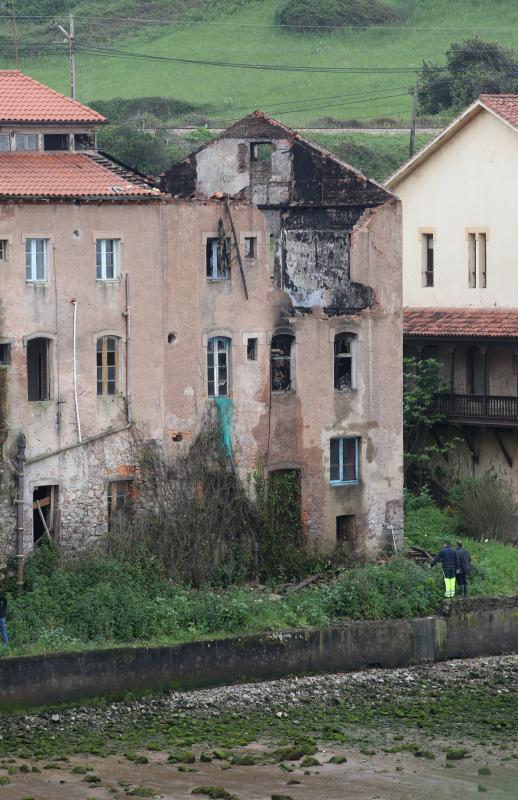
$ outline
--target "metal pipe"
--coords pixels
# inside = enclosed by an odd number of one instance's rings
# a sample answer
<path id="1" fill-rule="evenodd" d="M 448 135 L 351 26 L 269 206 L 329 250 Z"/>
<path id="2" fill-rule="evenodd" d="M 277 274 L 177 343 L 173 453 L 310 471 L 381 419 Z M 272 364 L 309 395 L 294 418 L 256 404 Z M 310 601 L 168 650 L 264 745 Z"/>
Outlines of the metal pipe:
<path id="1" fill-rule="evenodd" d="M 18 443 L 16 462 L 16 548 L 17 570 L 17 586 L 19 589 L 23 586 L 24 578 L 24 523 L 23 519 L 24 491 L 24 466 L 25 460 L 26 438 L 24 434 L 20 433 L 18 437 Z"/>
<path id="2" fill-rule="evenodd" d="M 73 299 L 71 302 L 74 308 L 73 315 L 73 386 L 76 417 L 79 443 L 82 443 L 81 428 L 79 410 L 77 388 L 77 362 L 76 343 L 77 321 L 77 300 Z"/>
<path id="3" fill-rule="evenodd" d="M 131 318 L 130 295 L 130 277 L 127 272 L 125 275 L 125 284 L 126 308 L 124 313 L 126 325 L 126 362 L 125 366 L 126 388 L 126 401 L 127 421 L 129 425 L 132 419 L 131 410 L 130 364 L 130 351 L 131 329 Z"/>
<path id="4" fill-rule="evenodd" d="M 131 422 L 118 427 L 106 429 L 105 431 L 91 436 L 84 439 L 80 442 L 76 442 L 45 453 L 40 454 L 27 459 L 25 463 L 30 464 L 35 463 L 60 454 L 84 445 L 88 444 L 106 437 L 112 435 L 123 432 L 131 428 L 132 424 Z"/>

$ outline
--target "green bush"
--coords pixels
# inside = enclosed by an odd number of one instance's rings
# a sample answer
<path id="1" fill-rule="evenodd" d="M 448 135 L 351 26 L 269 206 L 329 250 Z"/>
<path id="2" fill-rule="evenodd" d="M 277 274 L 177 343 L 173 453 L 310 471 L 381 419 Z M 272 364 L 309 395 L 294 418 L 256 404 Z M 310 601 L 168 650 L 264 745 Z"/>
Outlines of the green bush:
<path id="1" fill-rule="evenodd" d="M 511 487 L 505 483 L 494 474 L 489 472 L 479 477 L 465 479 L 460 482 L 450 494 L 450 501 L 458 516 L 460 530 L 476 539 L 494 539 L 500 542 L 518 544 L 518 507 L 513 497 Z"/>
<path id="2" fill-rule="evenodd" d="M 384 24 L 400 21 L 400 16 L 390 7 L 381 0 L 327 0 L 323 2 L 319 0 L 281 0 L 275 18 L 277 24 L 308 32 L 321 34 L 326 32 L 325 28 L 374 25 Z"/>

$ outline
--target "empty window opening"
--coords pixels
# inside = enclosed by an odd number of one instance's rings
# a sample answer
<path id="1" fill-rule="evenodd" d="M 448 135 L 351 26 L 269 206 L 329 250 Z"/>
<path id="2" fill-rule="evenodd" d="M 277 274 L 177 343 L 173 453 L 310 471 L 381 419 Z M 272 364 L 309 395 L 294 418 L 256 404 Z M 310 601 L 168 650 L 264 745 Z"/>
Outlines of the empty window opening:
<path id="1" fill-rule="evenodd" d="M 354 355 L 354 336 L 347 334 L 340 334 L 335 336 L 334 345 L 334 388 L 339 391 L 346 391 L 354 388 L 354 365 L 353 361 Z"/>
<path id="2" fill-rule="evenodd" d="M 273 234 L 270 234 L 269 241 L 269 271 L 270 279 L 273 280 L 275 279 L 275 238 Z"/>
<path id="3" fill-rule="evenodd" d="M 74 147 L 76 151 L 87 150 L 91 150 L 95 149 L 95 138 L 94 134 L 84 133 L 76 133 L 74 136 Z"/>
<path id="4" fill-rule="evenodd" d="M 293 386 L 294 371 L 293 366 L 293 351 L 294 337 L 289 335 L 278 335 L 271 338 L 271 390 L 277 392 L 288 391 L 292 390 Z"/>
<path id="5" fill-rule="evenodd" d="M 266 162 L 271 160 L 273 150 L 273 146 L 271 142 L 251 142 L 250 157 L 251 162 Z"/>
<path id="6" fill-rule="evenodd" d="M 126 526 L 128 517 L 131 495 L 131 486 L 132 482 L 128 480 L 111 481 L 108 486 L 108 526 L 109 530 L 124 530 Z"/>
<path id="7" fill-rule="evenodd" d="M 352 543 L 356 538 L 357 523 L 356 515 L 341 515 L 336 517 L 336 537 L 337 543 Z"/>
<path id="8" fill-rule="evenodd" d="M 486 360 L 484 352 L 478 348 L 469 348 L 467 355 L 467 394 L 482 395 L 486 394 Z"/>
<path id="9" fill-rule="evenodd" d="M 56 522 L 56 514 L 58 494 L 58 486 L 50 485 L 40 486 L 34 489 L 32 506 L 33 516 L 33 541 L 34 545 L 45 539 L 52 539 L 55 532 Z"/>
<path id="10" fill-rule="evenodd" d="M 0 134 L 0 152 L 9 152 L 11 148 L 11 138 L 9 134 Z"/>
<path id="11" fill-rule="evenodd" d="M 176 334 L 172 332 L 170 332 L 167 338 L 168 344 L 172 344 L 170 345 L 176 344 L 177 340 Z"/>
<path id="12" fill-rule="evenodd" d="M 50 354 L 50 340 L 42 337 L 30 339 L 27 343 L 27 367 L 28 389 L 28 401 L 45 401 L 50 399 L 50 372 L 49 368 Z"/>
<path id="13" fill-rule="evenodd" d="M 255 258 L 257 254 L 257 239 L 254 237 L 245 237 L 244 244 L 244 254 L 246 258 Z"/>
<path id="14" fill-rule="evenodd" d="M 6 240 L 0 240 L 0 261 L 7 261 L 8 259 L 8 241 Z"/>
<path id="15" fill-rule="evenodd" d="M 206 244 L 206 274 L 208 279 L 213 280 L 223 280 L 229 278 L 230 270 L 230 240 L 225 235 L 221 220 L 220 221 L 220 236 L 216 237 L 208 238 Z"/>
<path id="16" fill-rule="evenodd" d="M 422 234 L 422 253 L 423 287 L 434 287 L 434 235 L 430 233 Z"/>
<path id="17" fill-rule="evenodd" d="M 358 483 L 359 477 L 359 445 L 360 439 L 357 437 L 346 438 L 342 437 L 330 439 L 330 482 L 343 484 L 348 483 Z"/>
<path id="18" fill-rule="evenodd" d="M 33 151 L 38 150 L 38 134 L 21 134 L 17 133 L 15 136 L 15 146 L 17 151 Z"/>
<path id="19" fill-rule="evenodd" d="M 225 337 L 214 337 L 208 340 L 207 357 L 208 397 L 229 397 L 229 360 L 230 340 Z"/>
<path id="20" fill-rule="evenodd" d="M 116 280 L 119 275 L 119 239 L 96 239 L 96 279 L 100 281 L 105 281 Z"/>
<path id="21" fill-rule="evenodd" d="M 62 151 L 69 150 L 70 144 L 69 135 L 66 133 L 59 133 L 57 134 L 44 134 L 43 141 L 45 151 Z"/>
<path id="22" fill-rule="evenodd" d="M 105 336 L 97 338 L 96 354 L 97 376 L 97 396 L 114 396 L 118 393 L 119 385 L 119 338 L 112 336 Z"/>
<path id="23" fill-rule="evenodd" d="M 28 238 L 25 243 L 26 255 L 26 282 L 46 282 L 48 279 L 48 239 L 38 238 Z"/>
<path id="24" fill-rule="evenodd" d="M 247 338 L 247 360 L 252 361 L 257 361 L 258 342 L 258 338 Z"/>
<path id="25" fill-rule="evenodd" d="M 5 343 L 0 342 L 0 366 L 9 366 L 11 363 L 11 344 L 4 342 Z"/>

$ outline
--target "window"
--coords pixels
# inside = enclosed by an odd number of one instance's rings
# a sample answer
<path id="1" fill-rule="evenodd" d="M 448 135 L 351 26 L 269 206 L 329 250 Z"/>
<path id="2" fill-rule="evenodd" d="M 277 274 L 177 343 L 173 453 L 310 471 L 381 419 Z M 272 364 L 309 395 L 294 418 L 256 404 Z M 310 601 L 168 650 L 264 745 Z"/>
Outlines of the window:
<path id="1" fill-rule="evenodd" d="M 99 281 L 108 281 L 118 279 L 119 275 L 119 239 L 96 239 L 96 279 Z"/>
<path id="2" fill-rule="evenodd" d="M 486 394 L 486 364 L 485 353 L 477 347 L 468 348 L 467 355 L 467 393 L 474 395 L 482 395 Z"/>
<path id="3" fill-rule="evenodd" d="M 108 527 L 111 531 L 113 528 L 124 529 L 126 523 L 130 500 L 131 481 L 127 480 L 111 481 L 108 486 Z"/>
<path id="4" fill-rule="evenodd" d="M 266 162 L 271 160 L 273 150 L 273 146 L 271 142 L 251 142 L 250 157 L 251 162 Z"/>
<path id="5" fill-rule="evenodd" d="M 354 336 L 350 334 L 339 334 L 335 336 L 334 345 L 334 388 L 339 391 L 346 391 L 355 388 L 354 381 L 354 365 L 353 361 L 354 355 Z"/>
<path id="6" fill-rule="evenodd" d="M 255 258 L 257 253 L 257 241 L 255 237 L 245 237 L 245 241 L 244 254 L 246 258 Z"/>
<path id="7" fill-rule="evenodd" d="M 229 350 L 230 340 L 225 337 L 215 337 L 208 340 L 207 355 L 208 397 L 229 397 Z"/>
<path id="8" fill-rule="evenodd" d="M 359 445 L 360 439 L 357 437 L 351 438 L 339 437 L 330 440 L 330 483 L 358 483 L 359 477 Z"/>
<path id="9" fill-rule="evenodd" d="M 270 279 L 273 280 L 275 279 L 275 238 L 273 234 L 270 234 L 269 243 L 269 271 Z"/>
<path id="10" fill-rule="evenodd" d="M 293 368 L 293 349 L 294 337 L 289 335 L 278 335 L 271 338 L 271 389 L 276 392 L 289 391 L 293 388 L 294 369 Z"/>
<path id="11" fill-rule="evenodd" d="M 7 342 L 0 342 L 0 366 L 9 366 L 11 363 L 11 344 Z"/>
<path id="12" fill-rule="evenodd" d="M 38 150 L 38 134 L 21 134 L 17 133 L 15 136 L 15 145 L 17 151 L 33 151 Z"/>
<path id="13" fill-rule="evenodd" d="M 356 515 L 341 515 L 336 517 L 336 537 L 337 543 L 349 543 L 355 540 L 356 536 Z"/>
<path id="14" fill-rule="evenodd" d="M 50 399 L 50 372 L 49 367 L 50 357 L 50 340 L 42 337 L 38 337 L 27 341 L 27 367 L 28 389 L 28 401 L 45 401 Z"/>
<path id="15" fill-rule="evenodd" d="M 217 280 L 228 279 L 230 271 L 230 241 L 223 235 L 217 238 L 208 238 L 206 245 L 206 274 L 208 279 Z"/>
<path id="16" fill-rule="evenodd" d="M 97 339 L 96 354 L 97 376 L 97 396 L 114 396 L 118 393 L 119 383 L 119 341 L 118 337 L 112 336 L 102 336 Z"/>
<path id="17" fill-rule="evenodd" d="M 0 240 L 0 261 L 7 261 L 8 259 L 8 241 L 6 240 Z"/>
<path id="18" fill-rule="evenodd" d="M 26 239 L 26 282 L 46 282 L 48 278 L 48 239 L 36 238 Z"/>
<path id="19" fill-rule="evenodd" d="M 485 233 L 468 233 L 468 267 L 469 271 L 468 278 L 468 284 L 469 288 L 485 288 L 487 284 L 487 266 L 486 262 L 487 250 L 487 238 Z"/>
<path id="20" fill-rule="evenodd" d="M 74 147 L 76 151 L 87 150 L 91 150 L 95 149 L 95 138 L 94 134 L 84 133 L 76 133 L 74 136 Z"/>
<path id="21" fill-rule="evenodd" d="M 252 361 L 257 361 L 258 338 L 247 338 L 247 360 Z"/>
<path id="22" fill-rule="evenodd" d="M 43 140 L 44 144 L 44 151 L 62 151 L 69 150 L 70 143 L 69 140 L 69 135 L 66 133 L 62 133 L 58 134 L 44 134 Z"/>
<path id="23" fill-rule="evenodd" d="M 422 235 L 422 267 L 423 287 L 434 287 L 434 235 L 431 233 L 426 233 Z"/>
<path id="24" fill-rule="evenodd" d="M 0 152 L 9 152 L 11 148 L 10 139 L 10 135 L 8 134 L 0 134 Z"/>
<path id="25" fill-rule="evenodd" d="M 36 544 L 46 538 L 51 539 L 55 529 L 55 525 L 58 496 L 59 487 L 54 485 L 47 485 L 34 488 L 32 505 L 33 515 L 33 543 Z"/>

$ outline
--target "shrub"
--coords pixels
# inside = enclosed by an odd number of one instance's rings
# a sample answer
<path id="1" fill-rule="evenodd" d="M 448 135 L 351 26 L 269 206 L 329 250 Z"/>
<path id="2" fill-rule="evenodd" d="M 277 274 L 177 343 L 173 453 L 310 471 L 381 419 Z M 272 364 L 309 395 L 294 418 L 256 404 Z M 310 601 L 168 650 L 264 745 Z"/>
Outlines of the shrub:
<path id="1" fill-rule="evenodd" d="M 505 543 L 518 544 L 518 508 L 513 498 L 511 488 L 494 474 L 489 472 L 479 477 L 466 479 L 460 482 L 450 494 L 450 501 L 458 516 L 460 529 L 474 539 L 493 539 Z"/>
<path id="2" fill-rule="evenodd" d="M 326 28 L 385 24 L 400 21 L 401 17 L 381 0 L 327 0 L 323 2 L 319 0 L 281 0 L 275 18 L 277 24 L 312 33 L 326 33 Z"/>

